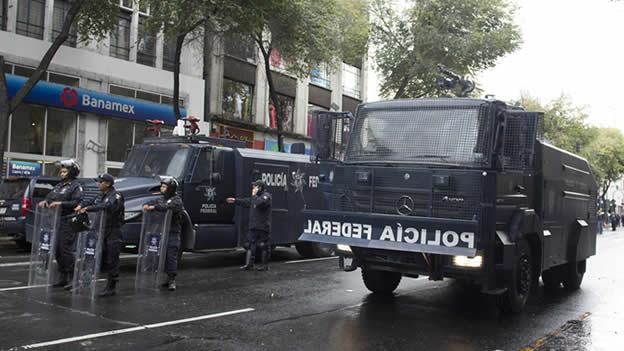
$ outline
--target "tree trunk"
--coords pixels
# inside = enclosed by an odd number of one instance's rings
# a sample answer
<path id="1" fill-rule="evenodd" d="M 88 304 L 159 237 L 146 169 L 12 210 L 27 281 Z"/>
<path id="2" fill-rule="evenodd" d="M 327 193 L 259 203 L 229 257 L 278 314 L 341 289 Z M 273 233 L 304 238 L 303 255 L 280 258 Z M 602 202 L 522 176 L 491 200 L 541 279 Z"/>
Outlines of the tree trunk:
<path id="1" fill-rule="evenodd" d="M 275 110 L 275 118 L 277 134 L 278 148 L 279 153 L 284 151 L 283 130 L 283 123 L 282 106 L 275 89 L 274 82 L 272 78 L 272 71 L 270 65 L 270 57 L 273 47 L 266 50 L 262 44 L 262 40 L 255 40 L 259 46 L 264 59 L 265 74 L 266 74 L 269 87 L 269 94 L 270 100 Z"/>
<path id="2" fill-rule="evenodd" d="M 212 32 L 208 30 L 208 23 L 207 23 L 204 30 L 203 51 L 203 69 L 204 89 L 205 87 L 204 96 L 204 109 L 203 113 L 204 117 L 204 121 L 208 121 L 208 117 L 210 113 L 210 92 L 211 76 L 210 74 L 212 66 L 213 37 Z"/>
<path id="3" fill-rule="evenodd" d="M 410 79 L 412 78 L 408 76 L 404 76 L 404 77 L 401 81 L 400 85 L 395 94 L 394 99 L 398 99 L 403 98 L 405 93 L 405 89 L 406 89 Z"/>
<path id="4" fill-rule="evenodd" d="M 174 88 L 173 101 L 174 113 L 176 118 L 176 122 L 181 119 L 181 115 L 179 102 L 180 74 L 180 63 L 181 53 L 185 38 L 188 34 L 192 32 L 200 25 L 206 20 L 202 19 L 192 25 L 187 31 L 178 34 L 176 38 L 175 54 L 174 63 Z"/>

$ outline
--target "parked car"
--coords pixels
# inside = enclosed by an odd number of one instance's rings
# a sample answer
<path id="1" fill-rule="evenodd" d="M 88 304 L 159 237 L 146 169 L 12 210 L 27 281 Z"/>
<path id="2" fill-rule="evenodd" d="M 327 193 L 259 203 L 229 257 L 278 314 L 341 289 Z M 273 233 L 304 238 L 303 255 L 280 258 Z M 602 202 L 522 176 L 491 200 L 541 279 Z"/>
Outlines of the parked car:
<path id="1" fill-rule="evenodd" d="M 22 202 L 24 191 L 28 186 L 31 178 L 13 177 L 7 177 L 0 185 L 0 235 L 5 236 L 17 236 L 24 233 L 24 216 L 22 213 Z"/>
<path id="2" fill-rule="evenodd" d="M 28 184 L 22 194 L 21 201 L 19 221 L 22 229 L 14 235 L 16 244 L 20 247 L 27 250 L 30 246 L 30 242 L 26 240 L 26 232 L 28 225 L 28 218 L 33 217 L 36 204 L 44 199 L 56 184 L 60 182 L 60 177 L 43 176 L 30 178 Z M 32 227 L 32 220 L 30 225 Z"/>

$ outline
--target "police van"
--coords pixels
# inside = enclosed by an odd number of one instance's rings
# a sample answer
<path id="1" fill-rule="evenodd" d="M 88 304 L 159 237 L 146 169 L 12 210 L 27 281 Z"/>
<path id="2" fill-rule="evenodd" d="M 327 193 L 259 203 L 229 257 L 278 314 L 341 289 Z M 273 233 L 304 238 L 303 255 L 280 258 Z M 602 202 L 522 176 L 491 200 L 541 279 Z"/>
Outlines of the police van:
<path id="1" fill-rule="evenodd" d="M 345 117 L 322 112 L 314 117 L 314 160 L 332 161 L 319 175 L 320 185 L 328 199 L 328 210 L 306 210 L 301 240 L 317 243 L 335 244 L 342 256 L 341 263 L 347 272 L 361 267 L 363 282 L 374 293 L 387 294 L 396 289 L 402 277 L 428 276 L 432 280 L 451 278 L 477 283 L 484 293 L 499 295 L 503 310 L 514 312 L 522 310 L 530 293 L 537 285 L 540 275 L 547 289 L 565 288 L 572 290 L 579 288 L 586 269 L 587 259 L 596 253 L 596 207 L 597 186 L 587 160 L 549 144 L 540 135 L 542 115 L 511 106 L 499 101 L 463 98 L 437 98 L 366 103 L 359 106 L 356 117 L 336 124 Z M 350 122 L 350 131 L 343 161 L 335 159 L 336 126 Z"/>

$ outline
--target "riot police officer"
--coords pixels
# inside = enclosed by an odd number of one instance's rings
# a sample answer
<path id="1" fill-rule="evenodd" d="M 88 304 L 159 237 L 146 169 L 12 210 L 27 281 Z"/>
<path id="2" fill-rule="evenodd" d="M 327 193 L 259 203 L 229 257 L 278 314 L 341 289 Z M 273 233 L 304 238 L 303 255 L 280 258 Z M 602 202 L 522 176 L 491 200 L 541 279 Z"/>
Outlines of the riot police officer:
<path id="1" fill-rule="evenodd" d="M 168 210 L 172 210 L 172 215 L 168 237 L 168 241 L 165 264 L 165 271 L 168 276 L 168 281 L 162 285 L 172 291 L 176 290 L 176 279 L 178 265 L 177 258 L 181 243 L 181 238 L 182 222 L 185 215 L 185 209 L 181 198 L 176 193 L 179 183 L 174 177 L 167 176 L 161 178 L 160 192 L 163 197 L 154 201 L 149 202 L 143 206 L 145 211 L 160 211 L 164 212 Z"/>
<path id="2" fill-rule="evenodd" d="M 256 249 L 260 247 L 261 255 L 261 266 L 257 267 L 256 270 L 263 271 L 268 269 L 268 264 L 270 253 L 271 216 L 272 208 L 272 196 L 266 189 L 266 183 L 261 180 L 257 180 L 252 183 L 252 196 L 245 198 L 227 198 L 226 201 L 231 204 L 234 204 L 250 208 L 247 242 L 245 243 L 246 253 L 246 258 L 245 265 L 240 268 L 243 270 L 249 270 L 254 268 Z"/>
<path id="3" fill-rule="evenodd" d="M 121 230 L 124 220 L 124 199 L 122 194 L 116 191 L 114 187 L 114 177 L 106 173 L 98 176 L 96 179 L 100 193 L 92 201 L 83 201 L 74 209 L 78 213 L 105 211 L 104 222 L 102 261 L 102 271 L 107 273 L 107 284 L 105 289 L 97 295 L 100 297 L 104 297 L 116 295 L 116 285 L 119 278 L 119 259 L 121 248 L 122 237 Z"/>
<path id="4" fill-rule="evenodd" d="M 61 208 L 61 219 L 57 238 L 55 256 L 60 274 L 59 278 L 53 287 L 63 287 L 67 290 L 71 290 L 71 284 L 73 273 L 75 259 L 74 254 L 76 243 L 76 233 L 70 225 L 70 218 L 74 208 L 82 201 L 83 191 L 81 185 L 76 179 L 80 172 L 80 168 L 77 162 L 72 159 L 67 159 L 56 163 L 61 167 L 59 174 L 61 180 L 46 197 L 46 199 L 38 203 L 38 207 Z"/>

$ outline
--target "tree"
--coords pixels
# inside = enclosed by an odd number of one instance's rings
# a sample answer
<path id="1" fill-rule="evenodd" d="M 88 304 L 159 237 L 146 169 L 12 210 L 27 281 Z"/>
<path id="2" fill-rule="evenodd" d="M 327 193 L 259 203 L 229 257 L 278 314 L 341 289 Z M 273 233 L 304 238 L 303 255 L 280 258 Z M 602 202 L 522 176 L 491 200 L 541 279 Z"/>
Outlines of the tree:
<path id="1" fill-rule="evenodd" d="M 283 152 L 283 114 L 281 102 L 276 91 L 271 64 L 271 57 L 278 55 L 283 58 L 285 69 L 299 78 L 307 77 L 312 69 L 324 63 L 332 65 L 344 54 L 348 54 L 352 57 L 363 56 L 365 52 L 365 41 L 361 38 L 368 35 L 352 25 L 360 25 L 367 14 L 359 10 L 366 7 L 365 2 L 354 0 L 344 0 L 339 7 L 337 0 L 239 0 L 239 11 L 236 15 L 234 31 L 253 39 L 262 56 L 269 89 L 269 98 L 276 112 L 276 122 L 279 150 Z M 340 13 L 339 8 L 348 9 L 348 13 L 359 17 L 350 19 Z M 352 41 L 349 36 L 356 37 Z"/>
<path id="2" fill-rule="evenodd" d="M 5 79 L 4 64 L 4 57 L 0 55 L 0 170 L 4 161 L 4 155 L 7 139 L 9 117 L 22 103 L 25 98 L 47 70 L 56 53 L 68 38 L 72 26 L 78 25 L 80 40 L 86 42 L 104 37 L 114 28 L 117 16 L 118 6 L 111 1 L 89 0 L 69 0 L 70 6 L 59 34 L 54 40 L 42 58 L 38 66 L 22 87 L 17 92 L 14 97 L 9 98 Z"/>
<path id="3" fill-rule="evenodd" d="M 624 176 L 624 137 L 619 129 L 611 128 L 595 128 L 595 136 L 589 144 L 583 154 L 589 161 L 599 186 L 599 194 L 602 200 L 606 201 L 605 197 L 609 188 L 613 182 Z"/>
<path id="4" fill-rule="evenodd" d="M 371 8 L 372 21 L 371 40 L 374 46 L 374 55 L 377 67 L 381 75 L 380 93 L 384 96 L 394 96 L 394 98 L 415 98 L 442 94 L 435 83 L 438 74 L 437 65 L 441 64 L 462 76 L 472 76 L 479 71 L 493 66 L 497 59 L 517 49 L 522 41 L 519 30 L 512 20 L 514 9 L 504 0 L 413 0 L 410 8 L 400 15 L 393 8 L 391 3 L 384 0 L 373 0 Z"/>

